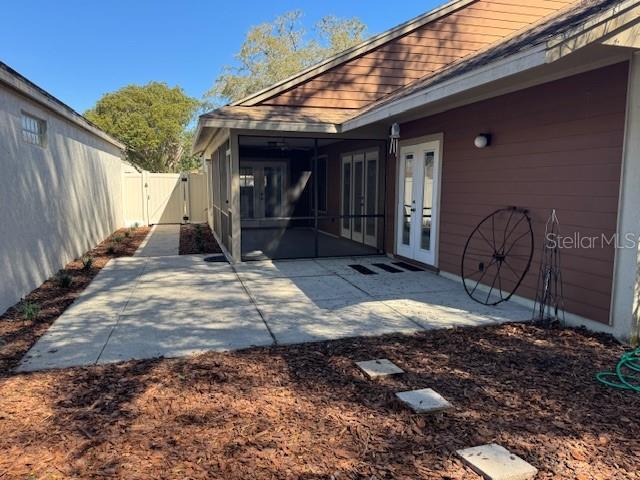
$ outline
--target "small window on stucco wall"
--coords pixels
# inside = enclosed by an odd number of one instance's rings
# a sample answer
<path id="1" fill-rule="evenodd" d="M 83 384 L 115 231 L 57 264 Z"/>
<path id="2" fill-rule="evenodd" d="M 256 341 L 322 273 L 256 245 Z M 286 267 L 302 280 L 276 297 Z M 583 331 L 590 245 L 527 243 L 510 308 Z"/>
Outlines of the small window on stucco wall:
<path id="1" fill-rule="evenodd" d="M 22 137 L 25 142 L 43 147 L 46 145 L 46 121 L 45 121 L 22 111 Z"/>

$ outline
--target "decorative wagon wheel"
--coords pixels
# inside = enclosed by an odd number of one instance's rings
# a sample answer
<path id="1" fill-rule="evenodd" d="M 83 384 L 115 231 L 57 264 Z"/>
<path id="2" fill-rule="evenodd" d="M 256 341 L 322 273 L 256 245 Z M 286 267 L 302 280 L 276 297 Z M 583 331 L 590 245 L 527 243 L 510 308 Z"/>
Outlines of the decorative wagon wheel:
<path id="1" fill-rule="evenodd" d="M 496 305 L 510 299 L 522 282 L 531 265 L 534 248 L 533 231 L 530 218 L 527 210 L 515 207 L 510 207 L 497 210 L 483 219 L 472 232 L 466 243 L 462 258 L 461 270 L 464 288 L 472 299 L 484 305 Z"/>

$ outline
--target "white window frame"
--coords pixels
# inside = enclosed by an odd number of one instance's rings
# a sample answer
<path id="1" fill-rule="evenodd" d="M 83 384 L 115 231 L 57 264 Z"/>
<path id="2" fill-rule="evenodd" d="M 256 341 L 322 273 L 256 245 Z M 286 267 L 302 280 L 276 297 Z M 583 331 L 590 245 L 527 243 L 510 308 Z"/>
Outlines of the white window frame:
<path id="1" fill-rule="evenodd" d="M 21 133 L 23 142 L 45 148 L 47 143 L 47 121 L 25 111 L 21 111 Z M 31 122 L 37 128 L 33 129 L 29 128 L 29 125 L 24 124 L 27 122 Z"/>

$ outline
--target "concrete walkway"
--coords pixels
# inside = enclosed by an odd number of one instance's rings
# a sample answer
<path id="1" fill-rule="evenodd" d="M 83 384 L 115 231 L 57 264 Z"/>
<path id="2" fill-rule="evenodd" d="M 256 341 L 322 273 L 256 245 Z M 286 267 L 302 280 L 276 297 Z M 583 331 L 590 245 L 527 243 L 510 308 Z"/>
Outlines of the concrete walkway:
<path id="1" fill-rule="evenodd" d="M 180 225 L 171 224 L 169 225 L 155 225 L 145 240 L 136 252 L 135 256 L 147 257 L 168 256 L 174 256 L 179 254 Z"/>
<path id="2" fill-rule="evenodd" d="M 387 257 L 371 257 L 255 262 L 236 265 L 203 262 L 205 255 L 188 256 L 139 256 L 114 259 L 100 273 L 76 301 L 51 327 L 24 358 L 18 370 L 25 371 L 165 356 L 174 357 L 212 350 L 223 351 L 263 345 L 299 343 L 357 336 L 415 332 L 428 329 L 483 325 L 508 321 L 530 320 L 530 310 L 509 302 L 496 307 L 483 306 L 468 298 L 459 284 L 429 272 L 390 273 L 371 265 L 375 263 L 391 263 Z M 375 271 L 377 275 L 362 275 L 348 265 L 359 263 Z"/>

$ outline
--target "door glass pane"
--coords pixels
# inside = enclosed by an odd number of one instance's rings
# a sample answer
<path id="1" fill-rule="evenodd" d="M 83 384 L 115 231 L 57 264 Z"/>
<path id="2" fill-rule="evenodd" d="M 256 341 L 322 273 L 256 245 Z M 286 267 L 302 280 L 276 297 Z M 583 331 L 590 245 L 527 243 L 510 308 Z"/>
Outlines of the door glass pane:
<path id="1" fill-rule="evenodd" d="M 240 208 L 241 218 L 246 218 L 251 219 L 255 218 L 254 206 L 255 184 L 255 176 L 253 167 L 240 167 Z"/>
<path id="2" fill-rule="evenodd" d="M 429 151 L 424 153 L 424 173 L 423 196 L 420 248 L 424 250 L 431 250 L 431 227 L 433 200 L 433 178 L 434 152 Z"/>
<path id="3" fill-rule="evenodd" d="M 354 182 L 353 213 L 358 216 L 363 214 L 364 194 L 363 187 L 364 161 L 359 159 L 358 161 L 354 160 Z M 353 231 L 356 233 L 362 233 L 362 226 L 363 222 L 361 217 L 355 217 L 353 220 Z"/>
<path id="4" fill-rule="evenodd" d="M 366 215 L 376 215 L 377 184 L 377 155 L 370 159 L 371 154 L 367 154 L 366 190 Z M 367 236 L 371 237 L 375 236 L 376 230 L 375 226 L 376 222 L 376 218 L 367 218 L 366 223 L 365 232 Z"/>
<path id="5" fill-rule="evenodd" d="M 342 202 L 343 208 L 342 215 L 344 215 L 342 222 L 342 226 L 344 230 L 348 230 L 350 227 L 350 218 L 345 216 L 351 214 L 351 163 L 346 161 L 343 165 L 343 197 Z"/>
<path id="6" fill-rule="evenodd" d="M 411 216 L 413 189 L 413 168 L 414 154 L 407 154 L 404 159 L 403 166 L 404 167 L 403 208 L 402 239 L 402 243 L 405 245 L 410 245 Z"/>
<path id="7" fill-rule="evenodd" d="M 265 213 L 265 217 L 279 217 L 282 210 L 283 202 L 283 197 L 282 193 L 283 189 L 283 176 L 284 172 L 282 166 L 266 166 L 264 169 L 264 191 Z"/>

